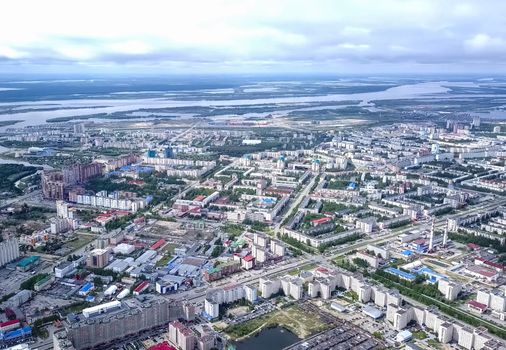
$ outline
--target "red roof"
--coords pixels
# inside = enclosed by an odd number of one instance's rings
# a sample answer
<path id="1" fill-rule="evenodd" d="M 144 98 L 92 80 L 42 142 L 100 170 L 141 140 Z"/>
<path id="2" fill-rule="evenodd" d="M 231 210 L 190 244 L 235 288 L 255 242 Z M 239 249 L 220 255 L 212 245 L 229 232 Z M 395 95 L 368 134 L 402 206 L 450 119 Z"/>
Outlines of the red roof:
<path id="1" fill-rule="evenodd" d="M 161 239 L 159 240 L 150 247 L 151 250 L 156 250 L 163 246 L 166 242 L 164 239 Z"/>
<path id="2" fill-rule="evenodd" d="M 467 247 L 473 250 L 477 250 L 481 247 L 478 245 L 473 243 L 469 243 L 468 242 Z"/>
<path id="3" fill-rule="evenodd" d="M 318 225 L 326 222 L 331 221 L 331 218 L 325 217 L 320 218 L 311 220 L 311 224 L 312 223 L 316 225 Z"/>
<path id="4" fill-rule="evenodd" d="M 145 181 L 141 180 L 132 180 L 128 181 L 129 184 L 140 185 L 146 184 L 145 183 Z"/>
<path id="5" fill-rule="evenodd" d="M 248 255 L 246 256 L 242 259 L 248 262 L 249 262 L 254 260 L 254 257 L 250 255 Z"/>
<path id="6" fill-rule="evenodd" d="M 503 270 L 504 269 L 504 265 L 500 264 L 501 263 L 496 263 L 491 261 L 485 260 L 484 263 L 485 264 L 489 266 L 493 267 L 497 269 Z"/>
<path id="7" fill-rule="evenodd" d="M 148 350 L 177 350 L 177 349 L 171 346 L 167 343 L 162 343 L 155 345 L 148 348 Z"/>
<path id="8" fill-rule="evenodd" d="M 472 300 L 468 302 L 468 305 L 470 305 L 475 308 L 477 308 L 481 310 L 485 310 L 487 309 L 487 305 L 484 304 L 474 300 Z"/>
<path id="9" fill-rule="evenodd" d="M 18 320 L 8 320 L 8 321 L 0 323 L 0 327 L 6 327 L 14 324 L 18 324 L 21 322 Z"/>
<path id="10" fill-rule="evenodd" d="M 475 260 L 477 260 L 488 266 L 492 267 L 499 270 L 503 270 L 504 269 L 504 265 L 487 260 L 481 257 L 476 257 Z"/>
<path id="11" fill-rule="evenodd" d="M 207 197 L 203 195 L 199 195 L 195 197 L 194 200 L 195 201 L 199 201 L 199 202 L 204 200 L 204 199 Z"/>
<path id="12" fill-rule="evenodd" d="M 141 292 L 149 285 L 149 282 L 148 281 L 144 281 L 135 288 L 134 292 L 140 293 Z"/>
<path id="13" fill-rule="evenodd" d="M 318 266 L 317 271 L 323 273 L 327 273 L 330 271 L 324 267 L 319 267 Z"/>

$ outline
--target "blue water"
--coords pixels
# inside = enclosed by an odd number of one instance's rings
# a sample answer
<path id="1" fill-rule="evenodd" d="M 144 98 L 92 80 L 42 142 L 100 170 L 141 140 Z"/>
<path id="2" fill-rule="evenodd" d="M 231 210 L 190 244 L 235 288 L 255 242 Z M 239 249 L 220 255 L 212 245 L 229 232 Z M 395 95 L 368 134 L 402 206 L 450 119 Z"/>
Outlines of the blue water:
<path id="1" fill-rule="evenodd" d="M 276 350 L 280 350 L 301 340 L 293 333 L 281 327 L 272 328 L 264 329 L 255 336 L 250 337 L 242 341 L 234 343 L 237 350 L 256 350 L 263 349 Z"/>

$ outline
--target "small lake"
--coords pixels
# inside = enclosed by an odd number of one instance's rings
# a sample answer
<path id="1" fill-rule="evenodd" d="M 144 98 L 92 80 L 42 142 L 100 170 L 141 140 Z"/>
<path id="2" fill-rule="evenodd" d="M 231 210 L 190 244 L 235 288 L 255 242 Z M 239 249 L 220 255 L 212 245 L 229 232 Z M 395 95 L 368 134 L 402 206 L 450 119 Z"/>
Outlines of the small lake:
<path id="1" fill-rule="evenodd" d="M 241 341 L 234 343 L 236 350 L 254 350 L 263 349 L 276 350 L 280 350 L 301 340 L 293 333 L 282 327 L 275 327 L 271 328 L 264 329 L 257 334 L 256 336 L 252 336 Z"/>

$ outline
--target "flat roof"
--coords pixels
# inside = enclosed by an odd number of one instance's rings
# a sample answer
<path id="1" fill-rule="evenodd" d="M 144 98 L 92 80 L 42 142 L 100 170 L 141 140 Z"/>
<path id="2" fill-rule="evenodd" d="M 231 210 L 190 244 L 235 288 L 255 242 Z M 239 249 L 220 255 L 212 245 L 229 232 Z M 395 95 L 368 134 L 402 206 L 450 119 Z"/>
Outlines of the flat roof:
<path id="1" fill-rule="evenodd" d="M 16 266 L 21 267 L 25 267 L 39 260 L 40 260 L 40 256 L 27 256 L 18 262 Z"/>
<path id="2" fill-rule="evenodd" d="M 109 309 L 119 307 L 121 306 L 121 302 L 120 302 L 116 300 L 110 302 L 98 305 L 83 309 L 82 311 L 83 315 L 87 315 L 98 312 L 102 310 L 105 311 Z"/>
<path id="3" fill-rule="evenodd" d="M 416 276 L 413 274 L 401 270 L 394 268 L 390 267 L 384 270 L 387 272 L 396 275 L 400 276 L 400 277 L 411 281 L 416 279 Z"/>
<path id="4" fill-rule="evenodd" d="M 375 319 L 376 319 L 380 318 L 383 314 L 383 312 L 376 308 L 371 306 L 366 305 L 366 306 L 363 307 L 362 312 L 367 315 Z"/>

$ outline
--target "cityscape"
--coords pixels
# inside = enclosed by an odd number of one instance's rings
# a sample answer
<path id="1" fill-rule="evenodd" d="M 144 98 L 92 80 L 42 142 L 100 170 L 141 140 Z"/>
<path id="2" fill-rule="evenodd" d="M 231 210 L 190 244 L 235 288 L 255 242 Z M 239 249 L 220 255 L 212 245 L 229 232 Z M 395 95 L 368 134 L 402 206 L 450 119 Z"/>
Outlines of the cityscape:
<path id="1" fill-rule="evenodd" d="M 445 37 L 400 18 L 398 25 L 389 23 L 390 15 L 378 11 L 379 24 L 362 12 L 363 6 L 380 11 L 372 2 L 352 1 L 341 10 L 351 18 L 338 20 L 335 4 L 323 1 L 263 4 L 273 13 L 264 16 L 259 3 L 222 1 L 172 5 L 155 2 L 152 9 L 127 0 L 121 10 L 104 5 L 104 14 L 122 10 L 125 15 L 106 26 L 98 13 L 96 30 L 83 30 L 73 10 L 51 1 L 41 11 L 62 26 L 58 10 L 76 19 L 65 36 L 63 28 L 39 22 L 15 35 L 16 45 L 0 33 L 0 350 L 224 350 L 427 349 L 506 350 L 506 85 L 503 38 L 479 38 L 475 48 L 494 47 L 490 50 L 454 52 L 462 57 L 445 57 Z M 414 63 L 406 55 L 379 58 L 387 53 L 349 42 L 321 58 L 318 43 L 330 39 L 316 29 L 316 23 L 336 31 L 343 22 L 350 21 L 346 37 L 367 37 L 381 30 L 360 31 L 356 23 L 402 28 L 415 41 L 419 30 L 427 35 L 425 51 Z M 392 1 L 391 11 L 400 16 L 414 13 L 423 21 L 453 20 L 444 31 L 465 32 L 470 27 L 506 32 L 499 12 L 489 5 L 490 22 L 485 26 L 473 13 L 479 3 L 440 2 Z M 166 9 L 175 10 L 167 29 L 141 19 L 134 35 L 126 22 L 137 12 L 159 18 Z M 168 35 L 155 51 L 144 49 L 191 17 L 196 5 L 194 31 L 185 31 L 179 39 Z M 38 45 L 15 46 L 39 30 L 47 36 Z M 84 17 L 101 6 L 96 2 L 76 5 Z M 22 5 L 9 0 L 4 9 L 19 19 Z M 295 26 L 291 16 L 301 18 L 301 27 L 289 34 L 272 29 Z M 128 50 L 113 42 L 123 34 L 129 38 Z M 393 43 L 391 30 L 372 41 Z M 296 30 L 308 30 L 306 41 L 297 39 Z M 102 40 L 122 53 L 104 50 Z M 63 45 L 57 56 L 48 46 Z M 186 50 L 177 60 L 166 55 Z M 353 45 L 354 55 L 344 55 Z"/>

